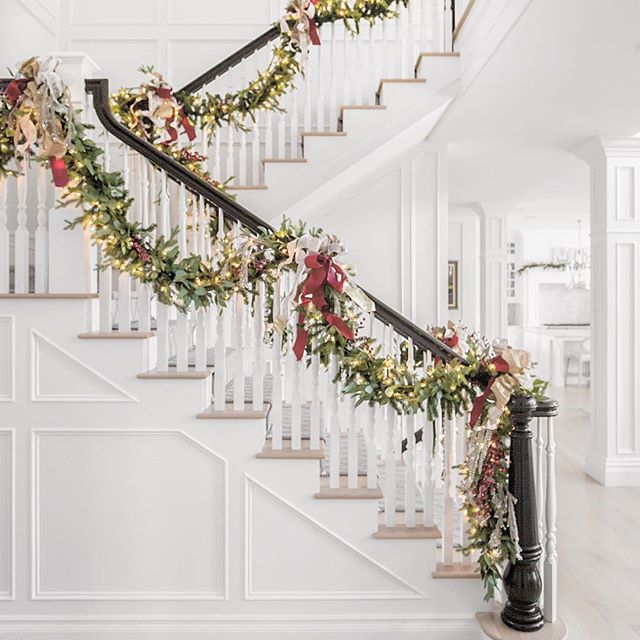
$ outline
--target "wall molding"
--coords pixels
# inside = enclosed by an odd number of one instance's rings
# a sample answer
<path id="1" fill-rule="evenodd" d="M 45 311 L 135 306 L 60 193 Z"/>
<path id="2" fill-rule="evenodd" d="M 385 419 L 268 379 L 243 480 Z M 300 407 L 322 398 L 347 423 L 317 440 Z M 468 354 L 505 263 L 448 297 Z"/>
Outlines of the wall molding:
<path id="1" fill-rule="evenodd" d="M 31 465 L 30 476 L 31 498 L 31 599 L 36 600 L 106 601 L 128 601 L 187 600 L 191 601 L 206 600 L 229 600 L 229 493 L 228 460 L 182 430 L 160 429 L 88 429 L 65 428 L 67 429 L 33 429 L 31 433 Z M 40 509 L 39 444 L 41 436 L 46 435 L 52 436 L 69 434 L 78 435 L 110 435 L 145 436 L 149 435 L 178 437 L 223 466 L 224 485 L 223 489 L 224 501 L 223 509 L 224 529 L 223 549 L 224 567 L 223 589 L 219 591 L 166 591 L 160 592 L 136 591 L 92 592 L 83 591 L 73 592 L 54 592 L 42 590 L 40 576 Z M 0 615 L 0 630 L 3 619 Z"/>
<path id="2" fill-rule="evenodd" d="M 3 357 L 0 361 L 0 365 L 4 359 L 8 380 L 8 386 L 7 393 L 0 394 L 0 402 L 15 402 L 16 390 L 16 374 L 15 370 L 16 364 L 16 341 L 15 316 L 11 315 L 0 316 L 0 330 L 3 325 L 7 325 L 7 332 L 9 343 L 8 357 Z"/>
<path id="3" fill-rule="evenodd" d="M 20 5 L 37 20 L 40 25 L 53 35 L 57 35 L 54 25 L 57 26 L 58 21 L 56 16 L 52 13 L 49 10 L 43 3 L 38 0 L 18 0 Z"/>
<path id="4" fill-rule="evenodd" d="M 31 374 L 30 397 L 31 402 L 92 402 L 96 403 L 107 402 L 139 402 L 139 399 L 75 356 L 35 329 L 31 329 Z M 69 360 L 82 369 L 84 373 L 88 373 L 113 390 L 115 394 L 46 394 L 41 391 L 41 378 L 42 374 L 40 344 L 46 345 Z"/>
<path id="5" fill-rule="evenodd" d="M 104 633 L 146 634 L 151 633 L 204 633 L 221 632 L 237 634 L 266 632 L 273 633 L 361 633 L 368 638 L 373 633 L 388 632 L 399 638 L 405 630 L 413 638 L 416 632 L 431 632 L 435 638 L 439 632 L 448 632 L 447 637 L 466 638 L 477 638 L 478 630 L 473 613 L 456 615 L 418 614 L 388 614 L 298 615 L 294 614 L 221 616 L 215 615 L 159 615 L 155 616 L 89 615 L 0 616 L 0 633 Z"/>
<path id="6" fill-rule="evenodd" d="M 10 486 L 9 526 L 8 533 L 9 538 L 7 564 L 10 573 L 9 580 L 9 590 L 0 593 L 0 601 L 11 601 L 15 600 L 16 583 L 16 547 L 15 543 L 16 513 L 16 472 L 15 429 L 11 428 L 0 428 L 0 436 L 5 433 L 10 440 L 9 449 L 10 470 L 8 474 Z"/>
<path id="7" fill-rule="evenodd" d="M 245 487 L 245 599 L 250 600 L 361 600 L 394 599 L 398 600 L 429 599 L 422 592 L 386 567 L 361 551 L 321 523 L 251 476 L 246 473 L 244 477 Z M 335 542 L 404 589 L 404 593 L 396 591 L 346 592 L 305 592 L 291 591 L 273 592 L 269 591 L 259 592 L 253 588 L 253 570 L 252 543 L 253 531 L 252 490 L 257 490 L 284 509 L 292 513 L 298 518 Z"/>

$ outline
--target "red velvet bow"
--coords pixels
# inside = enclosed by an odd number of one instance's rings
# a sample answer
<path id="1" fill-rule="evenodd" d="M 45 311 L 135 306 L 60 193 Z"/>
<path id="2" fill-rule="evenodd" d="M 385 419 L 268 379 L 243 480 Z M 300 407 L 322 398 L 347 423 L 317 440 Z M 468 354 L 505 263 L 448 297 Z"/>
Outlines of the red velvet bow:
<path id="1" fill-rule="evenodd" d="M 195 129 L 187 117 L 182 107 L 180 107 L 178 113 L 181 125 L 187 136 L 189 141 L 193 141 L 196 136 Z M 174 142 L 178 139 L 178 133 L 175 127 L 171 126 L 175 116 L 173 115 L 169 118 L 167 118 L 167 130 L 170 139 L 161 144 L 168 145 Z M 173 93 L 171 88 L 165 87 L 155 89 L 156 95 L 164 100 L 169 100 L 173 99 Z"/>
<path id="2" fill-rule="evenodd" d="M 324 292 L 325 283 L 338 292 L 342 292 L 346 279 L 346 273 L 335 263 L 331 257 L 323 254 L 311 253 L 305 259 L 305 265 L 310 271 L 306 279 L 299 288 L 299 301 L 305 307 L 312 304 L 320 311 L 329 325 L 336 327 L 347 340 L 352 340 L 354 336 L 353 331 L 342 318 L 328 311 L 329 307 Z M 308 333 L 304 327 L 306 314 L 301 310 L 298 319 L 298 328 L 293 350 L 298 360 L 302 359 L 308 340 Z"/>
<path id="3" fill-rule="evenodd" d="M 315 19 L 309 19 L 309 36 L 313 45 L 320 45 L 321 43 L 318 27 Z M 311 0 L 312 4 L 315 5 L 317 4 L 318 0 Z"/>
<path id="4" fill-rule="evenodd" d="M 65 187 L 69 182 L 69 177 L 64 158 L 58 158 L 50 155 L 49 160 L 53 181 L 56 187 Z M 11 106 L 15 106 L 23 94 L 29 81 L 23 78 L 23 79 L 12 80 L 8 85 L 5 92 L 7 99 Z"/>
<path id="5" fill-rule="evenodd" d="M 475 427 L 481 415 L 486 402 L 491 393 L 492 387 L 498 377 L 497 375 L 491 377 L 488 382 L 484 392 L 474 400 L 472 410 L 470 416 L 470 426 L 471 428 Z M 509 372 L 509 365 L 501 356 L 497 356 L 490 361 L 495 367 L 497 373 L 502 374 Z"/>

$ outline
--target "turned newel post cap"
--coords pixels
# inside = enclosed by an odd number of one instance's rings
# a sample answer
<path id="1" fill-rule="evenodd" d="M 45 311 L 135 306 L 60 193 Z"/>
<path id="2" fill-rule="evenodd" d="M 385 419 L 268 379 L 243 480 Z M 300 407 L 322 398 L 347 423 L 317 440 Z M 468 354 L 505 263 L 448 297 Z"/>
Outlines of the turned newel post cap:
<path id="1" fill-rule="evenodd" d="M 534 412 L 534 417 L 553 417 L 558 415 L 559 406 L 559 402 L 550 398 L 545 398 L 537 401 L 537 406 Z"/>
<path id="2" fill-rule="evenodd" d="M 537 406 L 537 402 L 533 397 L 521 395 L 514 395 L 509 402 L 509 410 L 516 421 L 522 420 L 527 421 L 531 417 Z"/>

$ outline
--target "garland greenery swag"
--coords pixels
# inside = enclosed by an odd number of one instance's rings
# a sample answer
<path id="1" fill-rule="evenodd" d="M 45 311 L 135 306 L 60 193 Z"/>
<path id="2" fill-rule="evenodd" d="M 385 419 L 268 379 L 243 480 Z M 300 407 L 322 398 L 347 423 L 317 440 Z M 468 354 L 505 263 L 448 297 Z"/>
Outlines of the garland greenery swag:
<path id="1" fill-rule="evenodd" d="M 280 36 L 272 51 L 271 58 L 265 70 L 260 72 L 243 88 L 223 95 L 208 93 L 204 95 L 181 93 L 175 96 L 172 89 L 153 67 L 139 67 L 146 77 L 139 87 L 120 89 L 110 97 L 110 106 L 117 118 L 131 130 L 219 189 L 226 191 L 227 184 L 213 180 L 206 169 L 206 157 L 179 143 L 177 121 L 192 142 L 194 135 L 192 125 L 200 127 L 211 138 L 220 125 L 227 124 L 241 130 L 247 130 L 247 120 L 255 121 L 260 111 L 283 111 L 279 100 L 295 87 L 297 75 L 303 73 L 310 45 L 318 42 L 317 27 L 324 24 L 342 22 L 349 33 L 358 34 L 361 20 L 373 25 L 376 21 L 398 17 L 395 7 L 408 5 L 408 0 L 318 0 L 314 3 L 309 0 L 292 0 L 280 22 Z"/>
<path id="2" fill-rule="evenodd" d="M 69 225 L 84 224 L 101 249 L 104 264 L 130 274 L 132 278 L 149 285 L 160 302 L 184 311 L 215 306 L 223 310 L 233 296 L 240 295 L 250 303 L 260 288 L 264 287 L 267 335 L 278 329 L 285 335 L 305 331 L 300 356 L 308 366 L 312 353 L 317 353 L 325 367 L 332 356 L 337 364 L 336 381 L 341 381 L 343 392 L 354 397 L 357 403 L 391 407 L 399 414 L 423 411 L 435 427 L 439 414 L 451 417 L 473 411 L 468 434 L 469 452 L 459 471 L 462 508 L 469 518 L 470 545 L 463 552 L 478 553 L 487 598 L 492 598 L 504 561 L 518 557 L 519 549 L 512 499 L 508 491 L 509 441 L 511 426 L 507 404 L 513 394 L 540 395 L 544 384 L 530 379 L 528 354 L 491 344 L 460 327 L 434 328 L 432 332 L 467 360 L 437 361 L 425 373 L 410 364 L 408 343 L 399 344 L 399 356 L 386 352 L 373 338 L 359 334 L 372 303 L 352 282 L 352 274 L 338 264 L 344 249 L 337 238 L 286 220 L 277 231 L 265 229 L 255 235 L 231 230 L 217 240 L 213 259 L 197 255 L 180 256 L 174 229 L 168 237 L 155 235 L 157 230 L 126 219 L 132 201 L 120 172 L 106 172 L 100 160 L 102 151 L 89 135 L 90 126 L 80 123 L 65 86 L 51 80 L 51 59 L 31 59 L 22 65 L 19 74 L 0 99 L 0 179 L 19 174 L 25 161 L 62 165 L 64 187 L 60 191 L 60 206 L 79 206 L 84 214 Z M 295 294 L 274 306 L 275 285 L 286 271 L 295 273 Z M 310 288 L 311 272 L 323 269 L 324 279 Z M 413 360 L 420 365 L 421 353 L 414 353 Z"/>
<path id="3" fill-rule="evenodd" d="M 521 275 L 530 270 L 535 269 L 540 269 L 545 271 L 552 270 L 566 270 L 566 263 L 562 262 L 552 262 L 548 263 L 529 263 L 524 265 L 517 270 L 517 274 Z"/>

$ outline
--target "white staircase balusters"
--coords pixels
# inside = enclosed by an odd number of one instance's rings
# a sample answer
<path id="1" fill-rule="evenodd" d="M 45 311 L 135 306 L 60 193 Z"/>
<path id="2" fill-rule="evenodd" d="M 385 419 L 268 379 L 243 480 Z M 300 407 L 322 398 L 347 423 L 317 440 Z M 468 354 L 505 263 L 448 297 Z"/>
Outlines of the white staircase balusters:
<path id="1" fill-rule="evenodd" d="M 27 226 L 27 204 L 28 182 L 27 171 L 28 167 L 25 161 L 19 161 L 18 166 L 19 175 L 16 179 L 17 197 L 17 225 L 14 236 L 14 285 L 15 293 L 20 294 L 29 293 L 29 250 L 30 238 Z"/>
<path id="2" fill-rule="evenodd" d="M 268 110 L 266 113 L 265 136 L 265 145 L 264 158 L 274 158 L 274 146 L 273 142 L 274 134 L 273 125 L 274 115 L 272 110 Z"/>
<path id="3" fill-rule="evenodd" d="M 187 220 L 192 203 L 190 196 L 187 193 L 185 184 L 180 184 L 179 189 L 177 213 L 178 215 L 178 243 L 180 256 L 185 258 L 188 254 L 187 241 Z"/>
<path id="4" fill-rule="evenodd" d="M 536 418 L 535 447 L 533 448 L 534 458 L 534 475 L 536 490 L 536 506 L 538 521 L 538 538 L 541 542 L 545 540 L 545 516 L 544 509 L 545 487 L 544 465 L 545 461 L 545 448 L 543 428 L 543 418 Z M 543 576 L 544 568 L 544 564 L 542 561 L 539 568 L 541 576 Z"/>
<path id="5" fill-rule="evenodd" d="M 315 80 L 317 89 L 316 93 L 317 105 L 317 131 L 322 133 L 325 129 L 325 125 L 326 94 L 325 87 L 326 78 L 325 45 L 316 46 L 315 67 Z M 325 24 L 319 27 L 320 42 L 324 42 L 326 35 L 326 31 Z"/>
<path id="6" fill-rule="evenodd" d="M 148 227 L 150 223 L 150 215 L 149 210 L 150 206 L 149 189 L 149 171 L 153 169 L 145 158 L 137 155 L 139 171 L 138 173 L 139 191 L 140 221 L 143 227 Z M 148 332 L 151 330 L 151 288 L 146 284 L 138 281 L 137 286 L 139 331 Z"/>
<path id="7" fill-rule="evenodd" d="M 434 490 L 435 480 L 434 476 L 433 453 L 434 438 L 433 437 L 433 423 L 426 419 L 426 413 L 421 415 L 422 430 L 423 470 L 421 489 L 422 487 L 423 510 L 423 515 L 422 524 L 426 527 L 434 527 L 434 502 L 435 494 Z M 427 366 L 425 366 L 425 374 L 427 370 Z"/>
<path id="8" fill-rule="evenodd" d="M 350 396 L 348 399 L 348 424 L 347 428 L 348 448 L 347 457 L 348 455 L 348 488 L 353 489 L 358 488 L 358 474 L 359 468 L 358 459 L 359 457 L 358 452 L 359 448 L 358 445 L 359 431 L 357 419 L 357 415 L 354 398 Z"/>
<path id="9" fill-rule="evenodd" d="M 442 529 L 442 563 L 446 566 L 452 566 L 454 562 L 453 530 L 454 524 L 453 520 L 455 507 L 453 497 L 454 486 L 452 465 L 453 461 L 454 441 L 454 420 L 446 416 L 443 416 L 444 435 L 444 475 Z"/>
<path id="10" fill-rule="evenodd" d="M 556 486 L 555 453 L 554 417 L 547 417 L 546 447 L 546 472 L 545 517 L 546 523 L 545 544 L 543 609 L 545 618 L 548 622 L 554 622 L 557 618 L 557 573 L 556 522 L 557 505 Z"/>
<path id="11" fill-rule="evenodd" d="M 336 26 L 333 22 L 330 26 L 329 47 L 329 103 L 328 107 L 329 127 L 329 131 L 336 131 L 338 126 L 338 90 L 337 86 L 338 70 L 336 59 Z"/>
<path id="12" fill-rule="evenodd" d="M 442 19 L 442 51 L 449 52 L 453 50 L 453 21 L 452 0 L 444 0 L 444 3 Z"/>
<path id="13" fill-rule="evenodd" d="M 207 348 L 208 344 L 207 339 L 207 311 L 203 307 L 194 312 L 196 321 L 195 340 L 195 367 L 196 371 L 207 371 Z"/>
<path id="14" fill-rule="evenodd" d="M 8 179 L 0 176 L 0 294 L 9 294 L 10 255 L 9 255 L 10 237 L 7 222 L 8 222 L 7 209 L 7 201 Z"/>
<path id="15" fill-rule="evenodd" d="M 245 400 L 244 383 L 244 302 L 241 293 L 237 292 L 234 297 L 233 302 L 234 323 L 233 342 L 233 380 L 234 390 L 233 407 L 235 411 L 240 411 L 244 409 L 244 398 Z"/>
<path id="16" fill-rule="evenodd" d="M 371 490 L 376 489 L 378 485 L 377 476 L 377 457 L 376 434 L 376 409 L 375 405 L 369 405 L 367 408 L 368 421 L 366 438 L 367 448 L 367 488 Z"/>
<path id="17" fill-rule="evenodd" d="M 363 98 L 363 81 L 366 76 L 364 72 L 363 46 L 362 37 L 360 33 L 355 39 L 355 64 L 354 66 L 356 73 L 353 78 L 355 86 L 355 104 L 360 105 L 366 104 L 366 102 Z M 358 22 L 358 26 L 360 26 L 360 22 Z"/>
<path id="18" fill-rule="evenodd" d="M 281 278 L 274 283 L 273 288 L 272 316 L 273 330 L 272 361 L 273 395 L 273 405 L 270 413 L 272 429 L 272 449 L 277 450 L 282 449 L 283 383 L 282 360 L 282 334 L 277 327 L 277 321 L 280 314 L 281 304 Z"/>
<path id="19" fill-rule="evenodd" d="M 289 102 L 290 123 L 289 138 L 290 153 L 289 156 L 294 159 L 299 157 L 299 130 L 298 125 L 299 93 L 297 83 L 295 83 L 291 88 L 288 96 Z"/>
<path id="20" fill-rule="evenodd" d="M 34 238 L 35 242 L 35 274 L 34 293 L 45 293 L 48 289 L 48 229 L 47 188 L 47 180 L 46 169 L 44 165 L 40 164 L 37 169 L 37 225 Z"/>
<path id="21" fill-rule="evenodd" d="M 312 398 L 310 412 L 310 450 L 320 450 L 320 426 L 321 414 L 320 391 L 320 356 L 316 353 L 312 353 L 311 360 L 311 392 Z M 317 345 L 316 341 L 314 340 L 312 351 L 315 352 Z"/>
<path id="22" fill-rule="evenodd" d="M 251 145 L 251 171 L 249 181 L 250 179 L 249 185 L 259 186 L 261 182 L 260 161 L 260 152 L 261 148 L 260 137 L 260 120 L 263 119 L 261 112 L 255 113 L 255 119 L 252 124 Z"/>
<path id="23" fill-rule="evenodd" d="M 292 353 L 293 339 L 293 333 L 288 349 L 292 355 L 290 358 L 291 366 L 290 370 L 291 374 L 291 450 L 300 450 L 302 445 L 301 443 L 302 435 L 302 410 L 301 367 L 304 366 L 303 361 L 298 361 Z"/>
<path id="24" fill-rule="evenodd" d="M 406 526 L 412 528 L 416 526 L 416 475 L 415 434 L 418 428 L 417 414 L 403 415 L 403 421 L 405 425 L 405 436 L 407 440 L 407 449 L 405 453 L 405 522 Z"/>
<path id="25" fill-rule="evenodd" d="M 395 527 L 396 523 L 396 456 L 395 447 L 397 439 L 396 431 L 398 427 L 397 424 L 397 414 L 391 405 L 386 405 L 385 410 L 386 439 L 385 454 L 385 480 L 383 494 L 384 494 L 385 524 L 386 527 Z"/>
<path id="26" fill-rule="evenodd" d="M 263 304 L 264 298 L 264 282 L 258 282 L 256 292 L 253 303 L 254 347 L 254 354 L 252 376 L 252 407 L 254 411 L 262 410 L 264 403 L 264 370 L 265 366 L 264 357 L 264 308 Z"/>
<path id="27" fill-rule="evenodd" d="M 286 109 L 286 96 L 281 97 L 281 104 L 285 111 L 276 114 L 277 136 L 277 145 L 275 157 L 277 159 L 283 159 L 287 157 L 286 148 L 286 128 L 287 124 Z"/>
<path id="28" fill-rule="evenodd" d="M 169 367 L 169 312 L 170 308 L 162 303 L 158 303 L 157 308 L 157 362 L 156 369 L 160 372 L 167 372 Z"/>
<path id="29" fill-rule="evenodd" d="M 340 486 L 340 448 L 341 433 L 338 400 L 339 390 L 339 385 L 333 382 L 337 376 L 338 370 L 337 357 L 335 353 L 330 356 L 330 362 L 329 377 L 327 386 L 328 400 L 330 411 L 329 430 L 330 428 L 330 454 L 329 485 L 331 489 L 338 489 Z"/>

